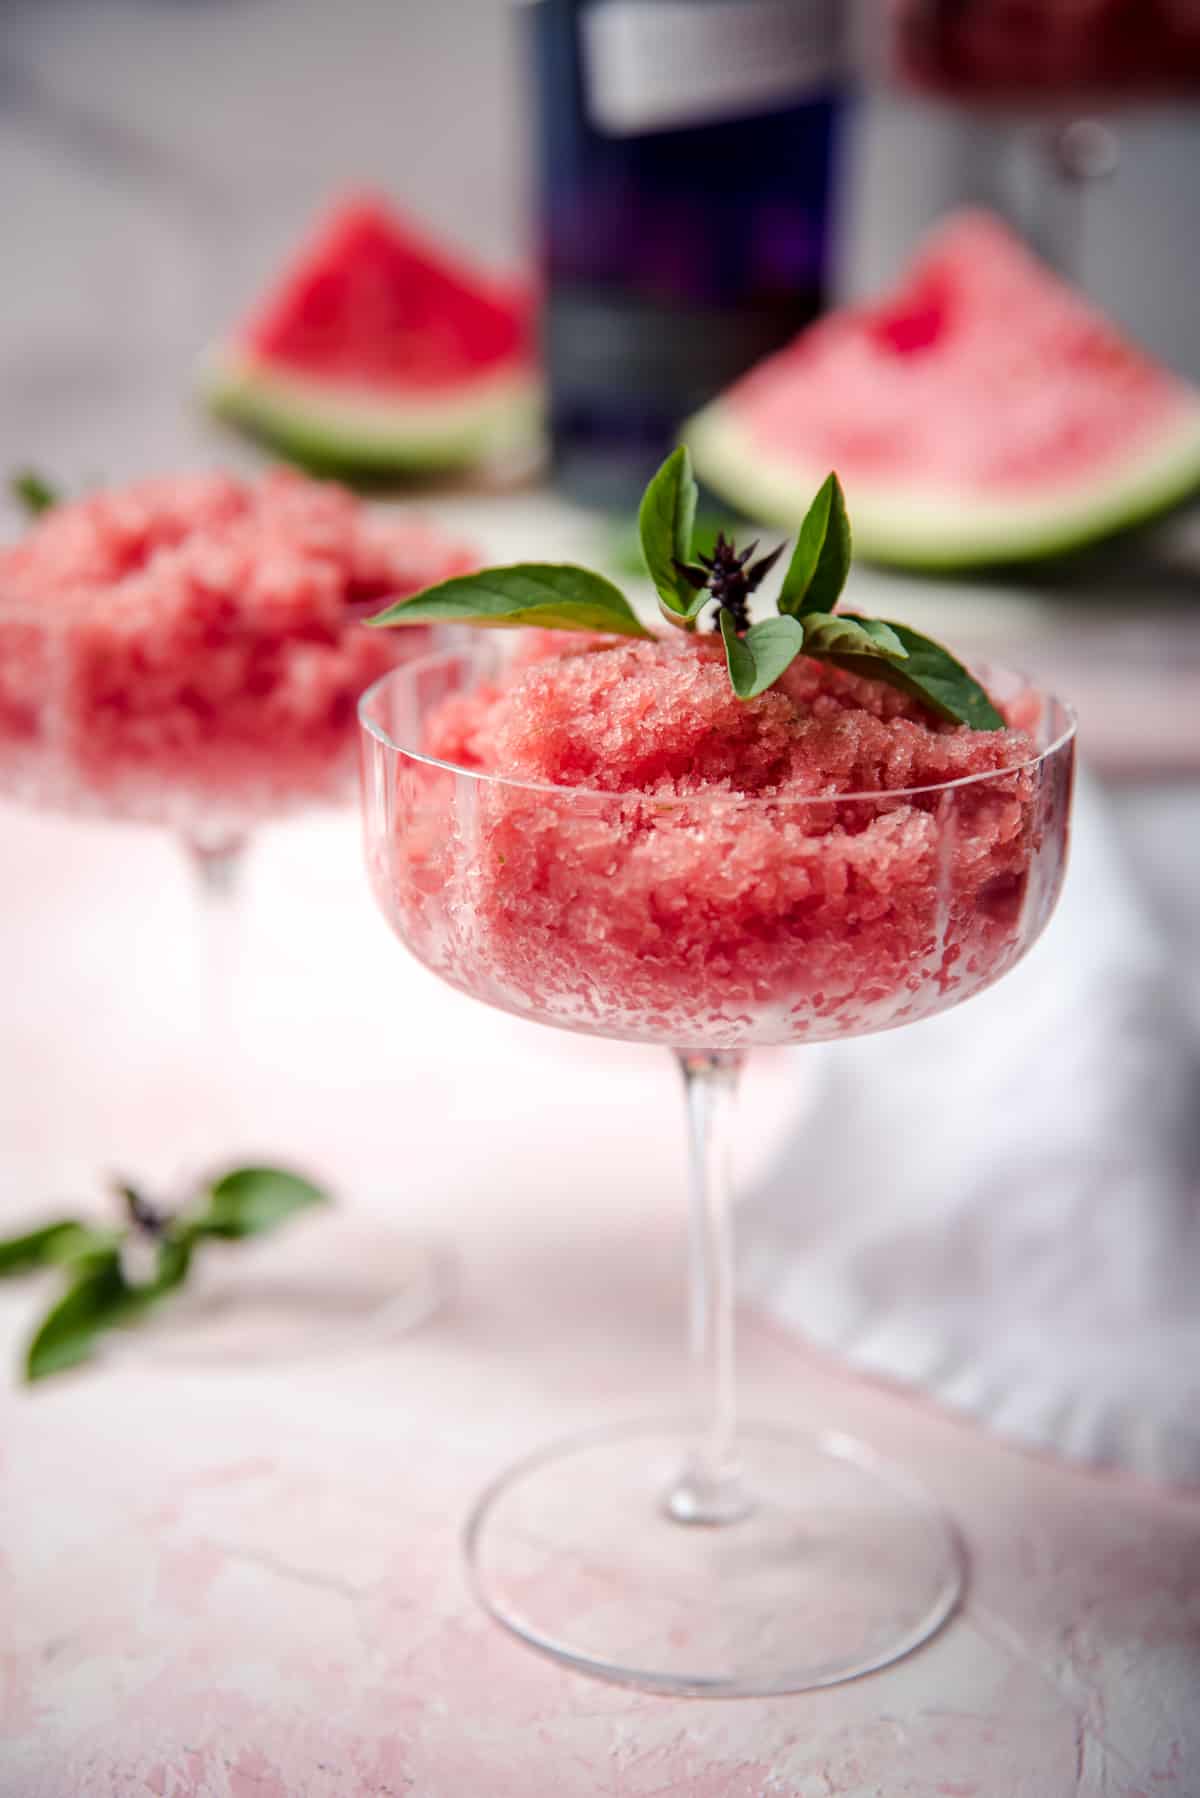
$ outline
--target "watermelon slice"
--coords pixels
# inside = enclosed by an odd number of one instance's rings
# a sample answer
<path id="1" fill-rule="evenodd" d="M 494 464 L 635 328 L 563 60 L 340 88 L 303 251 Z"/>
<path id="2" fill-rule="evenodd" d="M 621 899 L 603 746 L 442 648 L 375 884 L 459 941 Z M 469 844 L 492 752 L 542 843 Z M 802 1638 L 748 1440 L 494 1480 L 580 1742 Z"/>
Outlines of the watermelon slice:
<path id="1" fill-rule="evenodd" d="M 304 465 L 353 474 L 419 473 L 459 468 L 531 448 L 536 443 L 539 386 L 533 348 L 532 295 L 468 273 L 421 239 L 377 198 L 356 196 L 341 203 L 304 246 L 275 289 L 213 359 L 205 377 L 205 392 L 213 409 Z"/>
<path id="2" fill-rule="evenodd" d="M 883 302 L 830 314 L 742 378 L 684 427 L 698 472 L 713 490 L 755 519 L 794 528 L 828 469 L 836 468 L 845 487 L 858 552 L 882 563 L 947 570 L 1019 561 L 1071 550 L 1165 510 L 1200 486 L 1200 392 L 1126 341 L 1110 323 L 1034 258 L 1007 228 L 987 213 L 966 212 L 946 220 Z"/>

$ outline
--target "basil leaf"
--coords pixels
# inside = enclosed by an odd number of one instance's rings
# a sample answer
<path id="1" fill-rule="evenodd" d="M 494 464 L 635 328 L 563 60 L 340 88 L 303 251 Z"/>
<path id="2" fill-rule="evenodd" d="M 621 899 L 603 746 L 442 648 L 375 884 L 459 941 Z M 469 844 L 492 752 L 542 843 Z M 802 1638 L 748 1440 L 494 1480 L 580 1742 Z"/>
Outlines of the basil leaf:
<path id="1" fill-rule="evenodd" d="M 878 656 L 836 655 L 829 657 L 838 665 L 871 678 L 883 680 L 920 701 L 939 716 L 951 722 L 965 724 L 976 730 L 1007 729 L 1006 721 L 983 688 L 960 662 L 939 644 L 894 621 L 889 625 L 908 654 L 903 662 Z"/>
<path id="2" fill-rule="evenodd" d="M 666 605 L 660 593 L 658 601 L 660 615 L 675 627 L 690 630 L 694 628 L 694 622 L 705 608 L 712 600 L 712 595 L 708 591 L 690 594 L 686 608 L 675 609 Z"/>
<path id="3" fill-rule="evenodd" d="M 235 1240 L 261 1234 L 278 1226 L 298 1212 L 315 1204 L 326 1202 L 328 1195 L 302 1177 L 285 1170 L 266 1167 L 245 1167 L 226 1174 L 210 1188 L 208 1207 L 191 1219 L 190 1228 L 195 1235 Z"/>
<path id="4" fill-rule="evenodd" d="M 619 589 L 599 574 L 571 565 L 527 563 L 487 569 L 445 581 L 397 603 L 364 621 L 373 627 L 452 622 L 498 627 L 529 625 L 552 629 L 588 630 L 635 637 L 649 636 Z"/>
<path id="5" fill-rule="evenodd" d="M 893 628 L 881 620 L 850 614 L 810 613 L 803 617 L 804 649 L 806 654 L 826 660 L 847 653 L 904 660 L 908 654 Z"/>
<path id="6" fill-rule="evenodd" d="M 646 488 L 639 507 L 638 520 L 640 540 L 648 571 L 658 594 L 661 608 L 671 620 L 694 618 L 707 600 L 697 595 L 675 563 L 687 564 L 690 560 L 698 491 L 692 472 L 689 451 L 682 445 L 666 459 Z"/>
<path id="7" fill-rule="evenodd" d="M 142 1310 L 147 1302 L 141 1290 L 128 1285 L 122 1273 L 118 1251 L 111 1249 L 78 1275 L 64 1296 L 48 1311 L 26 1350 L 25 1375 L 30 1383 L 75 1365 L 89 1357 L 100 1334 L 124 1322 Z"/>
<path id="8" fill-rule="evenodd" d="M 60 503 L 61 495 L 55 488 L 34 470 L 24 469 L 13 475 L 9 483 L 10 491 L 31 517 L 36 517 Z"/>
<path id="9" fill-rule="evenodd" d="M 731 683 L 736 695 L 743 699 L 757 696 L 774 683 L 804 647 L 805 627 L 792 617 L 778 617 L 764 620 L 751 626 L 744 636 L 739 637 L 731 614 L 723 607 L 720 613 L 720 625 Z"/>
<path id="10" fill-rule="evenodd" d="M 74 1279 L 103 1262 L 111 1253 L 119 1251 L 128 1234 L 122 1230 L 106 1226 L 88 1230 L 85 1236 L 70 1246 L 64 1255 L 63 1264 L 68 1276 Z"/>
<path id="11" fill-rule="evenodd" d="M 814 498 L 805 516 L 779 595 L 778 608 L 781 613 L 800 616 L 810 612 L 831 613 L 848 575 L 852 556 L 851 533 L 842 490 L 836 473 L 831 472 Z"/>
<path id="12" fill-rule="evenodd" d="M 710 574 L 708 570 L 695 564 L 676 561 L 674 566 L 679 580 L 681 597 L 679 603 L 682 609 L 678 610 L 665 604 L 661 596 L 658 601 L 660 614 L 671 624 L 682 628 L 693 629 L 694 621 L 711 601 L 713 597 L 709 588 Z"/>
<path id="13" fill-rule="evenodd" d="M 85 1247 L 95 1233 L 76 1220 L 62 1219 L 25 1233 L 0 1241 L 0 1278 L 14 1276 L 69 1260 L 76 1251 Z"/>
<path id="14" fill-rule="evenodd" d="M 193 1226 L 175 1227 L 158 1247 L 155 1277 L 145 1284 L 131 1284 L 123 1271 L 119 1240 L 101 1247 L 102 1232 L 95 1232 L 96 1244 L 74 1264 L 72 1282 L 64 1296 L 47 1312 L 26 1351 L 25 1376 L 30 1383 L 76 1365 L 89 1357 L 102 1333 L 134 1321 L 184 1282 L 190 1269 L 196 1232 Z"/>
<path id="15" fill-rule="evenodd" d="M 147 1295 L 154 1300 L 184 1284 L 190 1269 L 194 1246 L 199 1233 L 193 1224 L 172 1226 L 172 1232 L 159 1244 L 157 1274 L 152 1286 Z"/>

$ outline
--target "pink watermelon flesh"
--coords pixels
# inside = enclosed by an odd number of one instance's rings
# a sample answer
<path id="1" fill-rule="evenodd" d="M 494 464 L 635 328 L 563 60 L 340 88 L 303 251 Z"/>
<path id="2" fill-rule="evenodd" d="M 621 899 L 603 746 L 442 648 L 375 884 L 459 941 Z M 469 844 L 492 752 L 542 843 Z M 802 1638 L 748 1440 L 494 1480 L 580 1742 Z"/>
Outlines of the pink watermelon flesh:
<path id="1" fill-rule="evenodd" d="M 527 423 L 536 397 L 532 297 L 528 290 L 479 278 L 425 241 L 378 199 L 358 196 L 340 205 L 297 256 L 281 281 L 218 357 L 209 395 L 217 410 L 303 458 L 386 468 L 471 462 Z"/>
<path id="2" fill-rule="evenodd" d="M 1039 263 L 1007 228 L 989 215 L 971 211 L 951 218 L 922 250 L 893 293 L 876 305 L 849 308 L 816 323 L 693 419 L 686 431 L 699 471 L 712 488 L 754 516 L 794 525 L 829 468 L 836 468 L 845 487 L 858 551 L 879 561 L 947 566 L 1010 560 L 1075 547 L 1161 509 L 1200 485 L 1200 393 L 1131 344 L 1100 314 Z"/>
<path id="3" fill-rule="evenodd" d="M 401 391 L 435 388 L 528 356 L 527 307 L 518 297 L 487 286 L 458 269 L 391 216 L 378 202 L 363 200 L 346 204 L 331 218 L 246 327 L 242 342 L 252 356 L 323 381 L 376 384 Z"/>

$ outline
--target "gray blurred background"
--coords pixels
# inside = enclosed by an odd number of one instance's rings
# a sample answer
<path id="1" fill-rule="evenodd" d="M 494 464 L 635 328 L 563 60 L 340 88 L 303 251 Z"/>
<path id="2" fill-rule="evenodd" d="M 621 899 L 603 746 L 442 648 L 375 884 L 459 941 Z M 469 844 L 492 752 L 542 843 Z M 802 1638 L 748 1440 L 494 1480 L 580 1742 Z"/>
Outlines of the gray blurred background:
<path id="1" fill-rule="evenodd" d="M 351 183 L 376 183 L 471 253 L 503 265 L 522 258 L 531 237 L 525 206 L 527 108 L 511 0 L 11 0 L 0 6 L 0 192 L 6 237 L 0 298 L 0 451 L 5 459 L 44 462 L 64 481 L 112 478 L 215 452 L 188 404 L 186 375 L 202 350 L 244 309 L 328 196 Z M 1200 116 L 1181 108 L 1134 109 L 1121 120 L 1118 171 L 1089 195 L 1080 263 L 1085 285 L 1150 347 L 1181 370 L 1200 378 Z M 980 122 L 968 128 L 943 108 L 873 92 L 856 104 L 843 137 L 839 261 L 842 292 L 867 291 L 895 271 L 923 225 L 960 198 L 989 196 L 1018 206 L 1032 178 L 1032 156 L 1020 136 Z M 860 9 L 858 37 L 869 49 L 879 21 L 870 6 Z"/>

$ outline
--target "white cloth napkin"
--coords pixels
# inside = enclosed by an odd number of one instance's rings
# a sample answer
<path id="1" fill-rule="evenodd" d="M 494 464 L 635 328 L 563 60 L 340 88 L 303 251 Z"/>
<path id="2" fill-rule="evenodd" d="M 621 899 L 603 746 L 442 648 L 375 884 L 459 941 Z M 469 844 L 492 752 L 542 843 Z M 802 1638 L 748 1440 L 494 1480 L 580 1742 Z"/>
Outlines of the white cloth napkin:
<path id="1" fill-rule="evenodd" d="M 1196 1178 L 1200 1042 L 1176 991 L 1170 955 L 1141 901 L 1097 791 L 1085 780 L 1079 791 L 1070 871 L 1060 906 L 1039 946 L 997 987 L 948 1014 L 908 1029 L 796 1054 L 805 1102 L 767 1176 L 749 1193 L 742 1222 L 744 1292 L 779 1321 L 865 1370 L 918 1385 L 1006 1433 L 1069 1456 L 1180 1481 L 1200 1479 L 1200 1187 Z"/>

